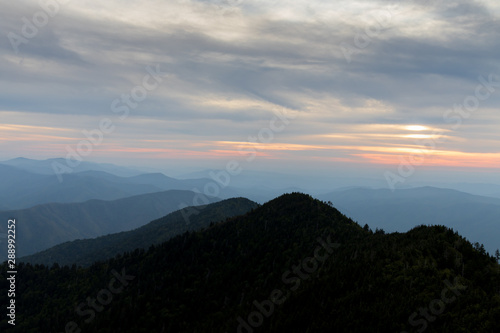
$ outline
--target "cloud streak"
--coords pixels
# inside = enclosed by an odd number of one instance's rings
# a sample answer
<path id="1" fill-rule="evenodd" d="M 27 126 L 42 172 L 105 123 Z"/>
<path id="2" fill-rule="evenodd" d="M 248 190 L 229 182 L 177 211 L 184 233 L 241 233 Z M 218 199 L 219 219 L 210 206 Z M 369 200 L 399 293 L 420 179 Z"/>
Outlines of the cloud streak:
<path id="1" fill-rule="evenodd" d="M 283 107 L 297 112 L 298 117 L 276 141 L 261 152 L 263 159 L 297 160 L 299 166 L 305 152 L 316 158 L 361 163 L 393 163 L 398 149 L 413 149 L 430 131 L 406 131 L 404 126 L 423 126 L 444 131 L 446 138 L 431 163 L 444 166 L 467 165 L 492 167 L 498 160 L 498 94 L 493 94 L 460 129 L 453 129 L 443 119 L 444 112 L 473 92 L 479 77 L 499 72 L 497 63 L 500 5 L 493 1 L 456 1 L 452 2 L 340 1 L 329 3 L 321 1 L 161 1 L 87 1 L 69 2 L 16 54 L 6 37 L 0 41 L 0 139 L 4 159 L 24 154 L 33 157 L 65 156 L 64 146 L 81 140 L 81 130 L 95 127 L 103 117 L 113 117 L 110 107 L 112 101 L 141 81 L 146 66 L 158 63 L 167 74 L 162 85 L 123 121 L 116 120 L 117 129 L 94 154 L 109 154 L 109 158 L 143 156 L 145 161 L 164 158 L 168 154 L 176 158 L 223 159 L 237 155 L 237 149 L 222 142 L 241 142 L 267 124 L 275 109 Z M 29 18 L 40 9 L 37 1 L 22 0 L 5 4 L 0 15 L 0 28 L 5 37 L 10 31 L 21 35 L 23 17 Z M 393 14 L 367 46 L 357 50 L 348 64 L 340 46 L 343 42 L 354 46 L 356 35 L 377 23 L 376 16 L 388 11 Z"/>

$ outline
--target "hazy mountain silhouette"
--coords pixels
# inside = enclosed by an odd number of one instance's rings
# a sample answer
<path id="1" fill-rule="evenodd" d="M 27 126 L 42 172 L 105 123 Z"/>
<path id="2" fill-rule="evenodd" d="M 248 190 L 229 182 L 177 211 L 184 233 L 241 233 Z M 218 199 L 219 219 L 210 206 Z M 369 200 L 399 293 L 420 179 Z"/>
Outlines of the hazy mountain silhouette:
<path id="1" fill-rule="evenodd" d="M 78 239 L 91 238 L 133 229 L 141 226 L 152 220 L 179 209 L 179 205 L 190 206 L 195 200 L 196 193 L 189 191 L 173 190 L 141 195 L 112 201 L 92 200 L 82 203 L 70 203 L 66 204 L 56 203 L 40 205 L 22 210 L 0 211 L 0 220 L 6 221 L 10 218 L 16 218 L 16 241 L 18 257 L 29 255 L 67 241 Z M 0 260 L 6 260 L 6 242 L 2 241 L 2 251 L 0 255 Z M 6 232 L 6 223 L 0 225 L 0 232 Z M 219 200 L 212 197 L 211 202 Z"/>
<path id="2" fill-rule="evenodd" d="M 177 180 L 160 173 L 139 175 L 130 177 L 122 177 L 102 171 L 93 170 L 74 173 L 64 175 L 62 183 L 56 175 L 37 174 L 6 165 L 0 164 L 0 210 L 7 210 L 28 208 L 37 205 L 49 203 L 64 203 L 83 202 L 91 199 L 108 200 L 114 200 L 142 194 L 151 193 L 174 189 L 179 190 L 194 190 L 205 193 L 205 186 L 214 181 L 209 179 L 195 179 Z M 240 196 L 235 190 L 229 187 L 218 187 L 218 197 L 225 198 Z M 212 193 L 208 191 L 205 197 L 210 197 Z"/>
<path id="3" fill-rule="evenodd" d="M 358 188 L 341 191 L 335 191 L 325 195 L 318 196 L 321 200 L 330 201 L 343 213 L 357 221 L 362 225 L 366 223 L 375 228 L 381 228 L 387 231 L 407 231 L 420 224 L 431 225 L 444 225 L 456 230 L 473 242 L 483 243 L 491 254 L 500 246 L 500 199 L 474 195 L 454 190 L 429 187 L 421 188 L 403 189 L 395 190 Z"/>
<path id="4" fill-rule="evenodd" d="M 241 215 L 258 207 L 256 203 L 244 198 L 232 198 L 205 206 L 189 207 L 183 210 L 176 211 L 134 230 L 103 236 L 92 239 L 77 240 L 60 244 L 38 253 L 18 259 L 20 261 L 35 264 L 44 264 L 50 266 L 54 263 L 62 265 L 70 265 L 74 264 L 88 266 L 96 261 L 111 258 L 118 254 L 140 248 L 146 249 L 152 245 L 161 243 L 177 235 L 190 230 L 197 230 L 208 227 L 210 224 L 222 221 L 230 217 Z"/>
<path id="5" fill-rule="evenodd" d="M 43 160 L 37 160 L 20 157 L 9 160 L 0 162 L 0 164 L 11 166 L 29 172 L 38 174 L 53 175 L 55 174 L 53 163 L 59 163 L 60 165 L 67 166 L 68 164 L 67 160 L 63 158 L 55 158 Z M 146 173 L 141 171 L 108 163 L 97 163 L 82 161 L 76 166 L 71 168 L 73 173 L 92 170 L 95 171 L 101 171 L 124 177 L 128 177 Z"/>
<path id="6" fill-rule="evenodd" d="M 0 200 L 2 209 L 17 209 L 26 208 L 41 204 L 58 202 L 59 203 L 82 202 L 92 199 L 111 200 L 128 197 L 130 196 L 161 191 L 162 189 L 156 186 L 149 184 L 140 184 L 114 181 L 79 173 L 65 175 L 64 182 L 59 182 L 57 176 L 53 175 L 48 175 L 36 174 L 21 170 L 14 167 L 4 165 L 0 165 L 0 181 L 2 185 L 0 188 Z M 120 178 L 116 176 L 108 174 L 111 179 Z"/>

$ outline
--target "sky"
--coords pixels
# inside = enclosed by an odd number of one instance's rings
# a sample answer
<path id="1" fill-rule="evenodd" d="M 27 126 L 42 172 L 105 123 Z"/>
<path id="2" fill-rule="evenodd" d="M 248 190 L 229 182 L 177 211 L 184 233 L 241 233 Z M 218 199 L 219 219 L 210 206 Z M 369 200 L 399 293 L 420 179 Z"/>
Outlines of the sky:
<path id="1" fill-rule="evenodd" d="M 246 170 L 265 170 L 302 175 L 348 175 L 352 177 L 375 177 L 393 184 L 428 179 L 471 180 L 500 183 L 498 168 L 500 164 L 500 71 L 498 57 L 500 53 L 500 4 L 497 0 L 419 1 L 356 0 L 322 1 L 179 0 L 175 1 L 18 0 L 1 2 L 0 23 L 0 161 L 17 157 L 40 159 L 78 155 L 81 160 L 142 166 L 156 168 L 173 175 L 208 168 L 223 169 L 229 161 L 236 161 Z"/>

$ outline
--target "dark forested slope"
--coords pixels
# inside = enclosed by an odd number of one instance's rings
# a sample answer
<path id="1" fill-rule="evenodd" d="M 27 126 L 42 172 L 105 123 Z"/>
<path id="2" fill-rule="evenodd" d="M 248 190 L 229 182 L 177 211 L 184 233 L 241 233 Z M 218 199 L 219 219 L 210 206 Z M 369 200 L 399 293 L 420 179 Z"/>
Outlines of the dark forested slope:
<path id="1" fill-rule="evenodd" d="M 97 261 L 111 258 L 118 254 L 139 248 L 145 249 L 154 244 L 162 243 L 175 236 L 191 230 L 198 230 L 207 227 L 211 224 L 222 221 L 229 217 L 241 215 L 257 207 L 256 203 L 244 198 L 234 198 L 225 200 L 205 206 L 191 207 L 176 211 L 134 230 L 103 236 L 92 239 L 77 240 L 60 244 L 41 252 L 21 258 L 20 261 L 35 264 L 44 264 L 50 266 L 55 263 L 62 265 L 77 265 L 88 266 Z"/>
<path id="2" fill-rule="evenodd" d="M 77 239 L 93 238 L 103 235 L 125 231 L 140 227 L 152 220 L 178 210 L 180 205 L 191 205 L 198 194 L 192 191 L 174 190 L 144 194 L 112 201 L 96 200 L 91 200 L 81 203 L 56 203 L 40 205 L 26 209 L 10 211 L 0 211 L 0 221 L 6 221 L 11 218 L 16 218 L 17 224 L 16 230 L 17 234 L 16 240 L 18 257 L 29 255 L 46 249 L 61 243 Z M 0 247 L 0 261 L 7 260 L 7 245 L 4 241 Z M 7 232 L 7 223 L 0 225 L 0 232 Z M 206 198 L 212 202 L 220 200 L 215 198 Z"/>
<path id="3" fill-rule="evenodd" d="M 373 232 L 356 224 L 328 205 L 303 194 L 294 193 L 281 196 L 242 216 L 229 219 L 200 232 L 185 233 L 149 250 L 136 250 L 84 269 L 23 265 L 18 266 L 17 307 L 18 314 L 13 332 L 133 332 L 401 332 L 496 332 L 500 324 L 500 266 L 478 246 L 474 247 L 462 237 L 448 228 L 419 226 L 406 233 L 385 234 L 381 231 Z M 6 278 L 0 279 L 0 304 L 6 304 Z M 8 327 L 5 316 L 0 324 L 2 332 Z M 1 269 L 2 274 L 8 269 L 5 265 Z"/>

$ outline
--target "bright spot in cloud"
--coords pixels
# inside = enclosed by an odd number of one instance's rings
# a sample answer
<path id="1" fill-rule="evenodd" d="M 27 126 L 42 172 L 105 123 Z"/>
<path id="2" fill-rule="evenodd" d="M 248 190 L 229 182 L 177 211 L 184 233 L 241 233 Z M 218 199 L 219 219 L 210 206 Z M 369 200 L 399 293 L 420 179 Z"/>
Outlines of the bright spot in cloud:
<path id="1" fill-rule="evenodd" d="M 412 131 L 422 131 L 429 130 L 429 128 L 425 126 L 417 125 L 408 125 L 410 126 L 406 126 L 405 129 Z"/>

